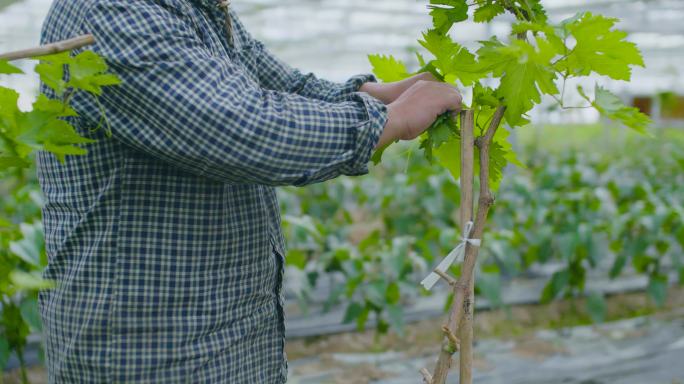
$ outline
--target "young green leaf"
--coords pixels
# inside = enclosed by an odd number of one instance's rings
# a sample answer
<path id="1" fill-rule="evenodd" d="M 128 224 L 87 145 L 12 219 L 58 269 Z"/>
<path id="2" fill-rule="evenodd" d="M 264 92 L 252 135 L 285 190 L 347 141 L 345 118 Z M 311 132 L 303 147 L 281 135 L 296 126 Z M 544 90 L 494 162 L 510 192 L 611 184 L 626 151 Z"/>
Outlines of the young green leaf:
<path id="1" fill-rule="evenodd" d="M 576 44 L 567 57 L 557 64 L 557 68 L 561 71 L 567 70 L 576 75 L 588 75 L 592 72 L 610 77 L 617 80 L 631 80 L 631 66 L 645 66 L 641 53 L 635 44 L 626 40 L 627 34 L 623 31 L 613 29 L 617 19 L 596 15 L 588 12 L 571 22 L 561 24 L 566 32 L 575 38 Z"/>
<path id="2" fill-rule="evenodd" d="M 444 34 L 448 32 L 454 24 L 468 19 L 468 5 L 466 0 L 430 0 L 430 6 L 431 10 L 430 15 L 432 16 L 434 28 L 441 33 Z"/>
<path id="3" fill-rule="evenodd" d="M 83 144 L 95 142 L 94 140 L 83 137 L 79 135 L 71 124 L 64 120 L 56 119 L 59 115 L 54 113 L 37 110 L 33 110 L 29 112 L 22 113 L 18 120 L 19 124 L 23 127 L 21 132 L 16 136 L 17 141 L 21 144 L 18 148 L 20 155 L 26 155 L 32 150 L 39 150 L 44 149 L 52 152 L 57 156 L 60 161 L 64 161 L 64 155 L 83 154 L 86 152 L 81 148 L 74 146 L 76 144 Z"/>
<path id="4" fill-rule="evenodd" d="M 30 167 L 31 163 L 17 156 L 13 156 L 3 155 L 1 150 L 0 152 L 0 172 L 10 168 L 25 168 Z"/>
<path id="5" fill-rule="evenodd" d="M 0 74 L 23 74 L 23 71 L 17 67 L 9 63 L 8 61 L 4 60 L 0 60 Z"/>
<path id="6" fill-rule="evenodd" d="M 423 34 L 423 40 L 418 42 L 436 58 L 431 62 L 441 75 L 446 82 L 455 83 L 457 79 L 465 86 L 469 86 L 486 76 L 486 72 L 483 72 L 475 60 L 475 56 L 464 47 L 454 41 L 447 35 L 442 34 L 435 30 L 430 30 Z"/>
<path id="7" fill-rule="evenodd" d="M 35 68 L 35 72 L 40 75 L 41 82 L 55 91 L 56 94 L 61 97 L 64 93 L 66 91 L 67 85 L 64 79 L 64 65 L 61 63 L 55 63 L 47 61 L 41 61 L 41 63 L 37 64 Z"/>
<path id="8" fill-rule="evenodd" d="M 550 61 L 555 55 L 555 51 L 550 43 L 542 38 L 537 38 L 537 48 L 526 41 L 516 40 L 509 45 L 505 45 L 497 40 L 483 41 L 483 46 L 478 52 L 481 65 L 496 76 L 501 76 L 501 82 L 496 94 L 503 98 L 507 107 L 505 116 L 508 123 L 513 126 L 523 125 L 524 119 L 523 115 L 533 108 L 537 104 L 541 102 L 541 94 L 558 94 L 559 92 L 555 83 L 556 75 L 549 66 Z"/>
<path id="9" fill-rule="evenodd" d="M 438 147 L 432 149 L 431 156 L 436 159 L 438 164 L 449 171 L 456 181 L 460 178 L 461 156 L 461 141 L 460 136 L 452 136 L 449 140 Z M 426 149 L 426 155 L 428 153 Z"/>
<path id="10" fill-rule="evenodd" d="M 587 97 L 581 87 L 577 89 L 583 97 L 590 102 L 598 112 L 609 119 L 617 121 L 638 132 L 644 134 L 648 134 L 648 127 L 652 122 L 650 118 L 641 112 L 638 108 L 625 105 L 619 97 L 601 86 L 596 85 L 595 90 L 595 96 L 594 101 Z"/>
<path id="11" fill-rule="evenodd" d="M 504 14 L 505 10 L 503 6 L 497 3 L 492 2 L 483 5 L 476 9 L 474 13 L 474 21 L 478 23 L 485 23 L 490 21 L 499 15 Z"/>
<path id="12" fill-rule="evenodd" d="M 48 280 L 43 279 L 40 275 L 40 273 L 30 273 L 16 270 L 11 273 L 9 277 L 11 282 L 17 289 L 28 290 L 40 290 L 53 288 L 55 285 L 54 283 Z"/>
<path id="13" fill-rule="evenodd" d="M 18 107 L 19 93 L 12 89 L 0 87 L 0 107 L 0 129 L 12 130 L 16 123 L 15 121 L 16 115 L 21 112 Z"/>
<path id="14" fill-rule="evenodd" d="M 405 64 L 392 56 L 376 55 L 369 55 L 368 58 L 373 68 L 373 72 L 377 77 L 379 79 L 385 82 L 393 82 L 402 80 L 410 76 Z"/>
<path id="15" fill-rule="evenodd" d="M 87 91 L 95 95 L 100 95 L 102 92 L 102 87 L 107 86 L 118 85 L 121 81 L 114 75 L 105 73 L 108 68 L 105 59 L 91 51 L 84 51 L 73 58 L 69 64 L 69 71 L 70 77 L 68 86 Z"/>
<path id="16" fill-rule="evenodd" d="M 457 119 L 453 118 L 448 112 L 439 116 L 435 122 L 431 126 L 421 137 L 420 148 L 423 150 L 428 161 L 433 161 L 434 150 L 439 148 L 444 144 L 451 141 L 453 138 L 458 136 L 458 132 Z"/>

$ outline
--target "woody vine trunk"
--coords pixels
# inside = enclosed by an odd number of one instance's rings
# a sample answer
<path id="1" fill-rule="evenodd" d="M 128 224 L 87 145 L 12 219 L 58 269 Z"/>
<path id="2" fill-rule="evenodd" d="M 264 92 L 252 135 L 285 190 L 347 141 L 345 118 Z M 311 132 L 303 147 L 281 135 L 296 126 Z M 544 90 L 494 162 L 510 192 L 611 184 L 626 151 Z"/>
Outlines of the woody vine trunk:
<path id="1" fill-rule="evenodd" d="M 472 305 L 471 296 L 473 292 L 474 274 L 479 248 L 466 242 L 465 255 L 461 270 L 461 277 L 458 281 L 444 272 L 436 271 L 441 277 L 451 285 L 454 295 L 454 299 L 449 312 L 448 322 L 441 328 L 445 336 L 435 369 L 431 375 L 425 368 L 421 370 L 425 384 L 445 384 L 452 362 L 452 356 L 458 349 L 459 341 L 456 335 L 461 327 L 460 334 L 468 336 L 468 332 L 472 332 Z M 503 118 L 506 108 L 499 105 L 485 134 L 475 139 L 474 143 L 479 149 L 480 173 L 479 171 L 480 187 L 477 212 L 470 238 L 481 240 L 489 211 L 494 202 L 489 183 L 490 146 Z M 472 346 L 468 345 L 468 354 L 464 354 L 461 363 L 461 378 L 469 381 L 460 381 L 463 384 L 472 382 Z M 468 111 L 464 114 L 462 130 L 472 132 L 472 111 Z M 462 218 L 467 217 L 467 207 L 462 209 Z M 471 320 L 463 321 L 466 316 L 470 316 Z M 472 337 L 467 341 L 472 344 Z M 468 124 L 469 128 L 464 129 Z"/>

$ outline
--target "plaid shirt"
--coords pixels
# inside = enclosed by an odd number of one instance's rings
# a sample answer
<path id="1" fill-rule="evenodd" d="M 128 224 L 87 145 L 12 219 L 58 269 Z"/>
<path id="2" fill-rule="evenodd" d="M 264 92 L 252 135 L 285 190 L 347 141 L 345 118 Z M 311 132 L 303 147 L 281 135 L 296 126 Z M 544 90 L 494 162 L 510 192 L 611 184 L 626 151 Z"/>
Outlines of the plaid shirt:
<path id="1" fill-rule="evenodd" d="M 210 0 L 56 0 L 43 27 L 43 42 L 55 41 L 83 33 L 94 33 L 98 43 L 91 48 L 106 58 L 113 72 L 123 80 L 122 86 L 108 88 L 98 101 L 86 94 L 73 95 L 73 105 L 80 115 L 72 121 L 82 134 L 98 139 L 85 156 L 70 157 L 62 166 L 51 154 L 41 153 L 38 159 L 38 176 L 47 199 L 44 214 L 49 265 L 44 275 L 59 282 L 58 288 L 40 294 L 40 303 L 46 338 L 47 363 L 50 383 L 282 383 L 287 379 L 281 288 L 284 247 L 274 186 L 314 184 L 341 175 L 359 175 L 367 172 L 367 163 L 388 116 L 384 104 L 357 90 L 361 84 L 374 78 L 360 75 L 341 85 L 297 72 L 277 59 L 247 33 L 237 17 L 231 13 L 234 43 L 227 39 L 223 12 Z M 103 129 L 96 129 L 104 111 L 114 137 L 107 138 Z"/>

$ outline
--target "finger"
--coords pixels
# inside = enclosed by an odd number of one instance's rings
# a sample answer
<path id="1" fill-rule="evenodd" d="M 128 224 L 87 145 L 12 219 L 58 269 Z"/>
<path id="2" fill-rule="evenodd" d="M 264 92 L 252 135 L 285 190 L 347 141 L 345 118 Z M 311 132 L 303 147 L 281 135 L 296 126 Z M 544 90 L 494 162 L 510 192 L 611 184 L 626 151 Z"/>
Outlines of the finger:
<path id="1" fill-rule="evenodd" d="M 425 72 L 420 75 L 422 75 L 422 79 L 427 81 L 438 82 L 439 80 L 430 72 Z"/>
<path id="2" fill-rule="evenodd" d="M 461 94 L 457 91 L 455 92 L 453 92 L 453 93 L 450 104 L 451 106 L 450 111 L 457 113 L 461 111 L 462 109 L 462 98 Z"/>

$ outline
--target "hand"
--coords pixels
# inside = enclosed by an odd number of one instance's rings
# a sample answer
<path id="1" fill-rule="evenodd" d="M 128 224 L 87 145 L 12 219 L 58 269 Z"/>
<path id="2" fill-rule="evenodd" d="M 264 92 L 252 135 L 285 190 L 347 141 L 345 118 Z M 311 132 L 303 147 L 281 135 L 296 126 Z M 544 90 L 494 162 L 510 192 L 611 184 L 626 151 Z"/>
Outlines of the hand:
<path id="1" fill-rule="evenodd" d="M 419 81 L 431 81 L 436 82 L 437 80 L 430 72 L 425 72 L 397 82 L 385 83 L 377 83 L 371 82 L 363 84 L 360 88 L 359 91 L 367 93 L 386 104 L 390 104 L 396 100 L 413 85 Z"/>
<path id="2" fill-rule="evenodd" d="M 388 120 L 376 148 L 379 148 L 398 140 L 412 140 L 429 128 L 439 115 L 449 111 L 456 112 L 460 111 L 462 106 L 462 96 L 455 86 L 444 83 L 420 80 L 416 82 L 395 101 L 388 106 Z"/>

